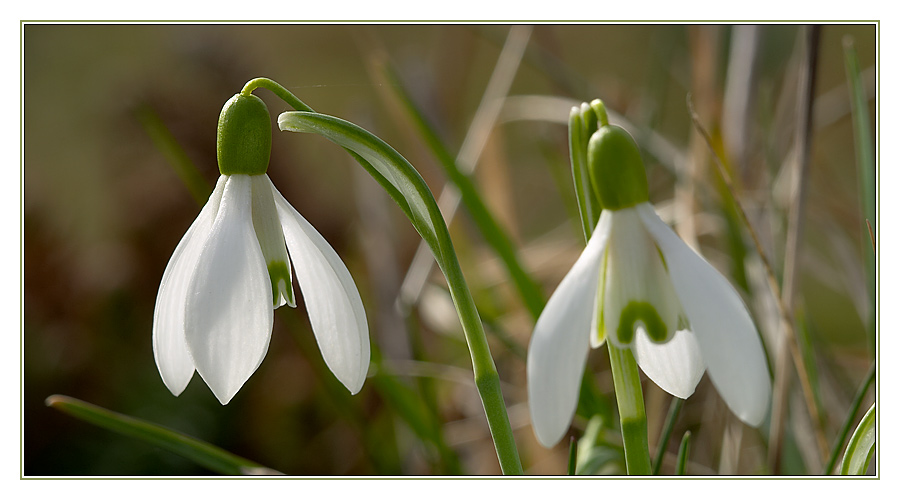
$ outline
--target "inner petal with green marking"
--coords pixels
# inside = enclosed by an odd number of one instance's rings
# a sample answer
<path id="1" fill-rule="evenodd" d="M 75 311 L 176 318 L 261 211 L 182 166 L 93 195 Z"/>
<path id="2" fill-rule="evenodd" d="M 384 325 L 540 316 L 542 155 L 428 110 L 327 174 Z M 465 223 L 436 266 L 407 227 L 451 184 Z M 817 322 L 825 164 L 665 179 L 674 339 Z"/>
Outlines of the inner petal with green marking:
<path id="1" fill-rule="evenodd" d="M 614 210 L 610 232 L 609 243 L 601 267 L 598 295 L 598 330 L 591 342 L 598 345 L 604 337 L 620 347 L 628 347 L 632 342 L 639 329 L 645 332 L 652 341 L 659 343 L 669 341 L 678 328 L 681 306 L 670 279 L 661 253 L 655 242 L 649 235 L 636 211 L 632 208 Z"/>
<path id="2" fill-rule="evenodd" d="M 272 261 L 267 263 L 268 270 L 272 287 L 273 299 L 273 307 L 279 307 L 288 303 L 292 307 L 296 306 L 291 283 L 290 265 L 288 261 Z"/>
<path id="3" fill-rule="evenodd" d="M 271 183 L 266 174 L 251 176 L 252 182 L 252 216 L 253 224 L 269 274 L 272 286 L 273 306 L 278 307 L 287 304 L 291 307 L 296 307 L 291 278 L 291 271 L 290 262 L 285 244 L 283 231 L 275 206 Z"/>

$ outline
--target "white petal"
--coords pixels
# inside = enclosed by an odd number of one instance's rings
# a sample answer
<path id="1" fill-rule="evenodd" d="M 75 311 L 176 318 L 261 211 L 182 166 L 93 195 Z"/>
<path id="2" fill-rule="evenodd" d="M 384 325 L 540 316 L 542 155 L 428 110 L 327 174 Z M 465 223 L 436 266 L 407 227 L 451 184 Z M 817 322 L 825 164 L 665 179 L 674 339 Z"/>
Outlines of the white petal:
<path id="1" fill-rule="evenodd" d="M 275 202 L 283 228 L 285 240 L 293 263 L 298 282 L 305 301 L 314 335 L 327 366 L 352 394 L 356 394 L 363 386 L 370 361 L 370 350 L 368 328 L 365 312 L 358 290 L 348 270 L 338 255 L 328 243 L 284 198 L 272 185 Z"/>
<path id="2" fill-rule="evenodd" d="M 192 377 L 194 370 L 194 365 L 187 348 L 184 330 L 184 311 L 190 280 L 195 271 L 201 250 L 207 239 L 218 210 L 225 184 L 226 176 L 220 176 L 215 188 L 206 204 L 176 247 L 163 274 L 155 306 L 152 339 L 154 356 L 158 369 L 167 388 L 176 396 L 184 390 Z"/>
<path id="3" fill-rule="evenodd" d="M 527 359 L 527 380 L 529 403 L 533 429 L 540 443 L 546 447 L 554 446 L 564 435 L 576 410 L 580 385 L 589 349 L 592 319 L 596 301 L 600 263 L 609 233 L 609 211 L 604 211 L 586 248 L 554 292 L 537 321 L 530 342 Z"/>
<path id="4" fill-rule="evenodd" d="M 198 372 L 222 404 L 226 404 L 258 367 L 266 353 L 271 335 L 273 318 L 273 304 L 271 283 L 251 219 L 251 181 L 248 175 L 230 175 L 226 184 L 219 211 L 200 257 L 195 274 L 190 283 L 185 316 L 186 340 Z"/>
<path id="5" fill-rule="evenodd" d="M 739 295 L 726 279 L 707 262 L 687 246 L 656 214 L 648 203 L 637 206 L 646 227 L 656 240 L 664 256 L 674 286 L 699 344 L 712 381 L 732 412 L 749 425 L 759 426 L 765 418 L 771 394 L 771 387 L 765 358 L 755 326 Z"/>
<path id="6" fill-rule="evenodd" d="M 634 357 L 644 373 L 658 386 L 670 394 L 682 399 L 687 399 L 694 391 L 703 374 L 705 369 L 699 345 L 693 333 L 689 330 L 679 330 L 667 343 L 657 343 L 652 341 L 640 327 L 633 346 Z"/>

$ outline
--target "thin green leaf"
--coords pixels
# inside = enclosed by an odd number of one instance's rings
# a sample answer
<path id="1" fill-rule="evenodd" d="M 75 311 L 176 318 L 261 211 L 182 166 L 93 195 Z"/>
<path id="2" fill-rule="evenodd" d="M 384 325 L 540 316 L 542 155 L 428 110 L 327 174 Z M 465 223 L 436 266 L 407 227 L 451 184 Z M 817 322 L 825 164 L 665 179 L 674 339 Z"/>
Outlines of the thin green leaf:
<path id="1" fill-rule="evenodd" d="M 876 366 L 874 362 L 871 365 L 867 375 L 856 394 L 838 436 L 835 440 L 830 457 L 824 469 L 824 474 L 828 475 L 832 474 L 839 454 L 845 440 L 849 432 L 855 417 L 870 386 L 874 380 Z"/>
<path id="2" fill-rule="evenodd" d="M 144 441 L 177 454 L 213 471 L 227 475 L 240 475 L 281 474 L 281 473 L 226 451 L 213 445 L 170 429 L 133 417 L 114 412 L 77 399 L 62 395 L 52 395 L 45 400 L 46 405 L 79 419 L 117 433 Z"/>
<path id="3" fill-rule="evenodd" d="M 197 203 L 201 206 L 205 204 L 213 190 L 183 149 L 178 143 L 155 112 L 147 104 L 138 108 L 137 117 L 156 147 L 164 156 L 175 172 L 179 177 Z"/>
<path id="4" fill-rule="evenodd" d="M 845 452 L 841 467 L 841 475 L 865 475 L 874 451 L 876 432 L 876 419 L 875 404 L 873 403 L 852 435 Z"/>
<path id="5" fill-rule="evenodd" d="M 691 435 L 691 431 L 686 431 L 680 445 L 676 463 L 675 475 L 685 475 L 687 460 L 689 453 Z"/>
<path id="6" fill-rule="evenodd" d="M 664 456 L 676 421 L 684 402 L 682 398 L 673 397 L 666 419 L 659 443 L 657 445 L 657 452 L 653 466 L 653 475 L 659 475 Z"/>
<path id="7" fill-rule="evenodd" d="M 569 446 L 569 455 L 567 471 L 567 475 L 575 475 L 576 469 L 577 449 L 575 437 L 571 435 Z"/>
<path id="8" fill-rule="evenodd" d="M 874 143 L 870 126 L 867 97 L 862 82 L 860 66 L 852 38 L 848 37 L 844 39 L 844 52 L 850 98 L 860 192 L 860 201 L 863 211 L 863 217 L 877 225 L 876 214 L 876 174 L 875 159 L 873 147 Z M 876 311 L 875 307 L 876 287 L 876 263 L 875 256 L 869 252 L 863 251 L 870 299 L 869 318 L 867 327 L 870 357 L 874 358 L 875 350 L 875 333 Z"/>

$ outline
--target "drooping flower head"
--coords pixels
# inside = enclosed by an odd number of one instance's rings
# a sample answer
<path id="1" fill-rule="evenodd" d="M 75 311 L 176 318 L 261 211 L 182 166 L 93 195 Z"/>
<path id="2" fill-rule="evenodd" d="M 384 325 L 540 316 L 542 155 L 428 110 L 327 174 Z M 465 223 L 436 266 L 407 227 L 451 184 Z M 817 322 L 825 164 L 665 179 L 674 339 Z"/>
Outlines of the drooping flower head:
<path id="1" fill-rule="evenodd" d="M 367 322 L 360 295 L 346 267 L 327 241 L 284 199 L 266 174 L 271 148 L 271 120 L 264 102 L 252 94 L 241 92 L 227 102 L 220 115 L 217 134 L 217 158 L 221 174 L 210 198 L 173 252 L 162 278 L 154 314 L 153 333 L 153 353 L 164 383 L 177 397 L 197 371 L 222 404 L 227 404 L 263 361 L 272 334 L 274 309 L 286 304 L 296 308 L 291 275 L 292 264 L 306 304 L 312 327 L 325 362 L 338 379 L 354 394 L 363 387 L 370 356 Z"/>
<path id="2" fill-rule="evenodd" d="M 579 179 L 576 171 L 576 188 L 586 185 L 580 194 L 597 201 L 603 210 L 583 252 L 551 297 L 535 326 L 528 351 L 527 368 L 529 403 L 534 431 L 542 445 L 553 446 L 564 436 L 576 409 L 580 384 L 590 346 L 595 348 L 608 341 L 631 352 L 644 373 L 666 392 L 683 399 L 692 394 L 705 370 L 732 412 L 748 425 L 759 426 L 765 417 L 771 390 L 764 352 L 749 312 L 735 289 L 720 273 L 689 247 L 659 218 L 649 201 L 646 173 L 635 141 L 624 129 L 607 124 L 605 108 L 598 100 L 572 112 L 573 129 L 588 130 L 590 139 L 583 151 L 577 138 L 572 140 L 573 153 L 586 161 L 589 179 Z M 590 202 L 581 204 L 583 213 L 589 213 Z"/>

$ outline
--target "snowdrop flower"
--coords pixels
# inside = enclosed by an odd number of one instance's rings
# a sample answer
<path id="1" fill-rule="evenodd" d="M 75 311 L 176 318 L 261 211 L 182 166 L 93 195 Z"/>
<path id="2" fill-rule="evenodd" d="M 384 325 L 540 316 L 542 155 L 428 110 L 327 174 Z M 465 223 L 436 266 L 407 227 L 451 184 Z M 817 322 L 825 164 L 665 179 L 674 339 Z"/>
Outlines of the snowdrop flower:
<path id="1" fill-rule="evenodd" d="M 266 175 L 271 145 L 271 121 L 265 104 L 253 94 L 238 94 L 226 103 L 219 118 L 217 152 L 221 175 L 211 196 L 174 251 L 164 273 L 158 293 L 153 322 L 153 353 L 164 384 L 176 396 L 182 393 L 196 370 L 222 404 L 227 404 L 263 361 L 273 330 L 273 310 L 283 305 L 296 306 L 291 277 L 291 261 L 306 304 L 312 328 L 325 362 L 338 379 L 354 394 L 362 388 L 370 358 L 367 322 L 360 295 L 345 265 L 324 238 L 285 200 Z"/>
<path id="2" fill-rule="evenodd" d="M 648 201 L 647 179 L 636 143 L 625 130 L 602 122 L 600 127 L 591 137 L 586 151 L 591 183 L 603 211 L 584 251 L 552 295 L 535 326 L 527 357 L 528 396 L 533 427 L 538 440 L 545 446 L 553 446 L 563 437 L 574 415 L 589 346 L 595 348 L 608 341 L 618 347 L 630 349 L 643 372 L 661 388 L 680 399 L 689 397 L 705 371 L 732 412 L 748 425 L 759 426 L 765 418 L 771 391 L 766 361 L 754 323 L 737 292 L 721 274 L 682 241 L 658 216 Z"/>

